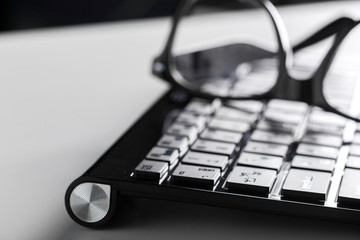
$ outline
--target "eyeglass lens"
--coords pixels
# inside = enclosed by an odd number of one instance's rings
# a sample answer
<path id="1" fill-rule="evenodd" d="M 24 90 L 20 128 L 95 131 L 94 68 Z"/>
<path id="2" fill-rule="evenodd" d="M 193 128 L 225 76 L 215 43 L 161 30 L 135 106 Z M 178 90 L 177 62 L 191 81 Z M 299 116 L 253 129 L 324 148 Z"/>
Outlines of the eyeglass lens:
<path id="1" fill-rule="evenodd" d="M 253 1 L 233 1 L 231 5 L 224 5 L 219 2 L 215 5 L 202 3 L 195 5 L 190 14 L 182 18 L 177 31 L 172 52 L 175 76 L 178 82 L 187 88 L 217 97 L 249 97 L 266 93 L 273 87 L 277 80 L 279 73 L 279 45 L 276 35 L 275 27 L 263 6 Z M 257 19 L 250 23 L 248 19 Z"/>
<path id="2" fill-rule="evenodd" d="M 337 110 L 345 114 L 355 118 L 360 118 L 360 47 L 359 43 L 360 35 L 360 28 L 358 24 L 346 37 L 341 44 L 337 52 L 323 81 L 323 90 L 324 96 L 328 104 Z"/>

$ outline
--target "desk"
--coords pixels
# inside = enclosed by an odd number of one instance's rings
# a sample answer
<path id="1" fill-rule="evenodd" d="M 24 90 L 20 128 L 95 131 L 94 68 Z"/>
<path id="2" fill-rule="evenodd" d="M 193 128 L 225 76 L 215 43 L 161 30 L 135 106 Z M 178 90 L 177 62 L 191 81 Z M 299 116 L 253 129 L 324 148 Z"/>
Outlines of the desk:
<path id="1" fill-rule="evenodd" d="M 0 239 L 14 240 L 115 239 L 182 239 L 186 238 L 217 239 L 255 239 L 270 238 L 291 239 L 359 239 L 359 226 L 337 223 L 194 205 L 143 199 L 136 199 L 121 207 L 120 212 L 110 227 L 103 230 L 87 229 L 76 224 L 68 216 L 64 207 L 64 193 L 70 182 L 82 174 L 153 102 L 168 89 L 167 85 L 151 76 L 150 71 L 151 60 L 162 49 L 169 26 L 168 18 L 151 20 L 11 33 L 0 35 L 0 110 L 0 157 L 1 161 L 0 176 L 2 191 L 0 200 L 1 212 L 1 224 Z M 280 11 L 285 20 L 292 40 L 296 40 L 337 16 L 347 14 L 359 14 L 360 3 L 356 1 L 348 2 L 342 1 L 338 3 L 318 4 L 283 7 Z"/>

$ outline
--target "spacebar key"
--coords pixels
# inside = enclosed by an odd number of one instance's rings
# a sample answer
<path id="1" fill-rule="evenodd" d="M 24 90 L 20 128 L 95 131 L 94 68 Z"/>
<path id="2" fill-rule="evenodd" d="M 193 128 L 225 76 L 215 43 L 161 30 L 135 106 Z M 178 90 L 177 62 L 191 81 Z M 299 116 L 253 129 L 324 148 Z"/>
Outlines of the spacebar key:
<path id="1" fill-rule="evenodd" d="M 199 166 L 195 166 L 180 164 L 174 171 L 172 175 L 172 183 L 176 185 L 197 186 L 201 187 L 212 188 L 218 181 L 220 177 L 220 170 L 217 168 L 212 168 Z"/>

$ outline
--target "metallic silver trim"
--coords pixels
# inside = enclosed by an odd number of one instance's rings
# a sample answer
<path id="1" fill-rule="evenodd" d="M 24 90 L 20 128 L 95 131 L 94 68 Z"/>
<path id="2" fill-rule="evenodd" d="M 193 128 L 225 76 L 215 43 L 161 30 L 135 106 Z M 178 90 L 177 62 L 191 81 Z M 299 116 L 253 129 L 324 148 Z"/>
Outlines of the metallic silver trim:
<path id="1" fill-rule="evenodd" d="M 110 205 L 110 195 L 111 189 L 109 185 L 93 183 L 88 182 L 86 183 L 82 183 L 75 188 L 73 190 L 70 196 L 70 207 L 73 213 L 76 217 L 82 221 L 89 223 L 93 223 L 97 222 L 101 220 L 106 216 L 109 211 Z"/>

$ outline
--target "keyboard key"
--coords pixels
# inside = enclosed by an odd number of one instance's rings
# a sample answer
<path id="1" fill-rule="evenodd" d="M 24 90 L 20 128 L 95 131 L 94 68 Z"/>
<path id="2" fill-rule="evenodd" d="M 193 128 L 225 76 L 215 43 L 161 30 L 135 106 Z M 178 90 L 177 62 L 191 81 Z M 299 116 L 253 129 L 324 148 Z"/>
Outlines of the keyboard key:
<path id="1" fill-rule="evenodd" d="M 264 143 L 249 141 L 245 147 L 244 151 L 247 152 L 257 153 L 269 155 L 279 156 L 284 158 L 287 152 L 288 148 L 287 146 L 283 145 L 276 144 L 270 143 Z"/>
<path id="2" fill-rule="evenodd" d="M 196 127 L 190 125 L 174 123 L 168 128 L 167 133 L 169 134 L 176 135 L 180 136 L 187 137 L 191 145 L 194 141 L 197 137 L 198 131 Z"/>
<path id="3" fill-rule="evenodd" d="M 298 147 L 296 153 L 298 154 L 311 156 L 327 158 L 336 159 L 338 155 L 338 148 L 323 146 L 313 145 L 304 143 L 300 143 Z"/>
<path id="4" fill-rule="evenodd" d="M 206 94 L 219 96 L 226 97 L 229 95 L 229 91 L 230 87 L 229 84 L 225 83 L 214 84 L 214 82 L 203 82 L 200 88 L 200 92 L 206 93 Z"/>
<path id="5" fill-rule="evenodd" d="M 327 112 L 316 108 L 312 110 L 312 111 L 309 118 L 309 122 L 318 124 L 322 124 L 340 126 L 341 128 L 345 127 L 346 121 L 348 121 L 344 118 L 336 114 L 329 112 Z"/>
<path id="6" fill-rule="evenodd" d="M 360 169 L 360 156 L 349 156 L 348 159 L 346 166 L 350 168 L 355 168 Z"/>
<path id="7" fill-rule="evenodd" d="M 331 159 L 320 158 L 314 157 L 310 157 L 298 155 L 297 154 L 292 161 L 292 166 L 296 168 L 310 169 L 324 171 L 332 172 L 335 166 L 335 160 Z"/>
<path id="8" fill-rule="evenodd" d="M 171 165 L 178 160 L 179 155 L 179 151 L 174 149 L 158 147 L 153 147 L 146 157 L 148 159 L 162 161 L 168 162 Z"/>
<path id="9" fill-rule="evenodd" d="M 202 130 L 205 125 L 206 121 L 207 121 L 207 117 L 204 116 L 196 113 L 187 112 L 183 112 L 177 117 L 176 122 L 183 123 L 195 126 L 196 127 L 200 130 Z"/>
<path id="10" fill-rule="evenodd" d="M 215 112 L 218 107 L 219 107 L 221 103 L 219 100 L 214 100 L 211 104 L 211 102 L 199 99 L 194 99 L 185 107 L 185 111 L 193 112 L 204 115 L 209 115 Z"/>
<path id="11" fill-rule="evenodd" d="M 344 175 L 341 183 L 340 190 L 338 198 L 339 205 L 342 206 L 347 206 L 351 207 L 360 208 L 360 170 L 352 169 L 345 169 Z"/>
<path id="12" fill-rule="evenodd" d="M 356 132 L 353 139 L 353 143 L 356 144 L 360 144 L 360 132 Z"/>
<path id="13" fill-rule="evenodd" d="M 321 124 L 317 123 L 309 123 L 307 129 L 308 132 L 311 133 L 322 133 L 335 135 L 342 136 L 343 134 L 343 127 L 334 125 Z"/>
<path id="14" fill-rule="evenodd" d="M 289 173 L 286 179 L 282 190 L 282 194 L 285 199 L 296 199 L 308 201 L 312 202 L 319 201 L 323 201 L 326 199 L 330 183 L 331 175 L 330 173 L 324 172 L 314 171 L 295 169 L 290 169 Z"/>
<path id="15" fill-rule="evenodd" d="M 307 133 L 302 139 L 301 141 L 307 143 L 309 143 L 319 145 L 329 146 L 336 147 L 340 147 L 342 144 L 342 137 L 340 136 L 332 135 L 317 133 Z"/>
<path id="16" fill-rule="evenodd" d="M 294 124 L 276 122 L 266 121 L 265 119 L 261 119 L 257 125 L 256 128 L 262 130 L 264 130 L 272 132 L 283 132 L 292 134 L 296 129 L 297 127 L 297 125 L 292 125 Z"/>
<path id="17" fill-rule="evenodd" d="M 237 166 L 233 170 L 230 174 L 226 182 L 226 186 L 229 190 L 234 191 L 241 191 L 244 193 L 251 193 L 259 195 L 265 195 L 269 194 L 276 179 L 277 173 L 276 171 L 272 170 L 257 168 Z"/>
<path id="18" fill-rule="evenodd" d="M 164 162 L 154 161 L 148 160 L 144 160 L 136 167 L 135 172 L 135 176 L 136 178 L 154 180 L 159 180 L 166 176 L 169 168 L 168 163 Z"/>
<path id="19" fill-rule="evenodd" d="M 259 114 L 255 114 L 242 111 L 233 108 L 227 107 L 222 107 L 217 111 L 216 116 L 217 118 L 222 119 L 236 120 L 239 121 L 248 122 L 252 123 L 253 122 L 257 119 L 258 115 Z"/>
<path id="20" fill-rule="evenodd" d="M 275 122 L 287 123 L 297 125 L 303 120 L 304 116 L 303 114 L 290 114 L 287 112 L 280 111 L 276 109 L 272 108 L 268 108 L 264 113 L 264 119 L 268 121 Z"/>
<path id="21" fill-rule="evenodd" d="M 352 144 L 350 150 L 350 155 L 353 155 L 360 156 L 360 145 L 354 144 Z"/>
<path id="22" fill-rule="evenodd" d="M 165 135 L 158 141 L 157 145 L 161 147 L 173 148 L 179 150 L 179 151 L 180 156 L 184 156 L 183 155 L 188 149 L 189 142 L 188 141 L 186 137 L 177 136 Z"/>
<path id="23" fill-rule="evenodd" d="M 255 154 L 251 153 L 243 152 L 240 156 L 237 163 L 240 165 L 244 165 L 257 167 L 273 169 L 277 171 L 279 171 L 283 163 L 283 158 L 274 156 L 263 155 L 259 154 Z"/>
<path id="24" fill-rule="evenodd" d="M 218 181 L 220 177 L 220 169 L 216 168 L 203 167 L 199 166 L 195 166 L 180 164 L 174 171 L 172 175 L 172 183 L 176 185 L 200 186 L 203 187 L 213 187 Z"/>
<path id="25" fill-rule="evenodd" d="M 226 105 L 242 110 L 248 112 L 253 113 L 257 113 L 261 112 L 264 106 L 264 105 L 262 102 L 254 100 L 230 100 L 226 102 Z"/>
<path id="26" fill-rule="evenodd" d="M 308 107 L 309 106 L 305 103 L 293 101 L 283 100 L 278 99 L 274 99 L 268 102 L 268 108 L 271 108 L 280 110 L 291 113 L 304 113 L 307 111 Z"/>
<path id="27" fill-rule="evenodd" d="M 229 161 L 228 157 L 223 155 L 211 154 L 195 152 L 190 151 L 186 154 L 182 160 L 182 163 L 212 167 L 219 168 L 223 171 L 225 169 Z"/>
<path id="28" fill-rule="evenodd" d="M 239 143 L 243 136 L 241 133 L 225 131 L 212 129 L 206 129 L 201 133 L 200 137 L 203 139 L 219 141 L 226 142 L 235 143 L 235 144 Z"/>
<path id="29" fill-rule="evenodd" d="M 228 143 L 224 143 L 213 141 L 203 140 L 199 139 L 191 146 L 191 150 L 204 152 L 220 154 L 227 155 L 232 155 L 235 149 L 236 145 L 234 144 Z"/>
<path id="30" fill-rule="evenodd" d="M 240 122 L 225 120 L 215 118 L 213 119 L 212 119 L 208 125 L 208 127 L 212 129 L 225 130 L 234 132 L 238 132 L 243 133 L 249 130 L 250 126 L 250 124 L 248 123 Z"/>
<path id="31" fill-rule="evenodd" d="M 292 143 L 293 139 L 292 135 L 287 133 L 277 132 L 272 132 L 259 130 L 255 130 L 252 134 L 250 138 L 251 140 L 256 141 L 267 142 L 283 144 L 288 145 Z"/>

